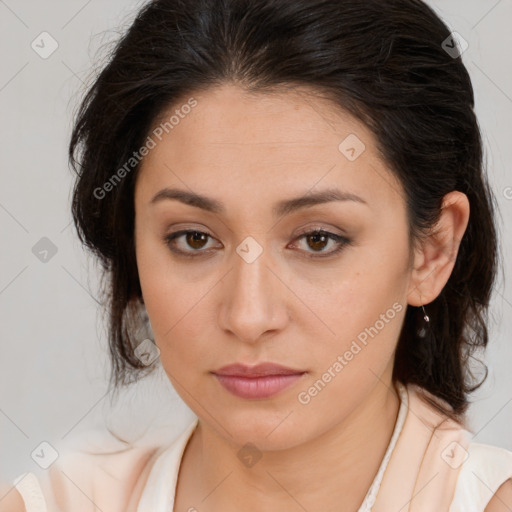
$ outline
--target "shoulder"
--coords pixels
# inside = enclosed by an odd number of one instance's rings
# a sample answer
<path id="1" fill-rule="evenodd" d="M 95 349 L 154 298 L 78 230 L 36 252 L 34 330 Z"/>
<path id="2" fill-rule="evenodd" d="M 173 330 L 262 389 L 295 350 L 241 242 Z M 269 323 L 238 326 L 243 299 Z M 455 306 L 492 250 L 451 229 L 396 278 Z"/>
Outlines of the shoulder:
<path id="1" fill-rule="evenodd" d="M 68 452 L 62 461 L 51 468 L 48 474 L 49 484 L 59 506 L 64 510 L 94 511 L 98 509 L 103 510 L 116 510 L 116 503 L 123 506 L 118 510 L 124 510 L 137 483 L 144 473 L 144 469 L 151 465 L 152 460 L 164 449 L 163 447 L 145 446 L 141 447 L 131 446 L 120 451 L 104 453 Z"/>
<path id="2" fill-rule="evenodd" d="M 423 466 L 441 476 L 443 490 L 446 492 L 446 504 L 450 503 L 449 512 L 499 512 L 512 510 L 512 452 L 496 446 L 472 442 L 472 433 L 465 428 L 463 417 L 462 424 L 445 415 L 432 405 L 432 400 L 445 406 L 448 405 L 424 390 L 415 386 L 409 386 L 410 401 L 418 420 L 418 432 L 422 429 L 431 432 L 432 436 L 424 455 Z M 427 404 L 425 398 L 429 399 Z"/>
<path id="3" fill-rule="evenodd" d="M 498 512 L 502 510 L 510 510 L 512 506 L 512 452 L 496 446 L 478 443 L 469 443 L 465 460 L 461 467 L 450 512 L 466 511 L 471 512 Z"/>
<path id="4" fill-rule="evenodd" d="M 98 510 L 127 512 L 136 490 L 141 488 L 145 477 L 158 456 L 167 449 L 168 444 L 154 443 L 147 440 L 144 444 L 138 445 L 121 442 L 105 433 L 101 444 L 87 444 L 82 441 L 80 447 L 71 445 L 61 447 L 58 459 L 47 469 L 43 471 L 25 473 L 17 477 L 3 494 L 7 494 L 0 507 L 1 512 L 52 512 L 56 510 L 71 510 L 78 512 L 94 512 Z"/>
<path id="5" fill-rule="evenodd" d="M 508 479 L 504 484 L 502 484 L 489 503 L 486 508 L 484 512 L 507 512 L 512 510 L 512 479 Z"/>
<path id="6" fill-rule="evenodd" d="M 447 480 L 449 474 L 453 483 L 448 486 L 453 489 L 449 512 L 499 512 L 512 510 L 512 452 L 500 447 L 471 441 L 472 435 L 463 424 L 448 417 L 431 405 L 433 400 L 446 408 L 448 404 L 417 386 L 409 386 L 410 401 L 418 418 L 426 429 L 431 429 L 433 434 L 424 458 L 426 462 L 431 462 L 430 466 L 444 475 L 443 480 Z M 430 461 L 428 454 L 435 460 Z M 426 397 L 430 403 L 425 402 Z M 448 471 L 448 467 L 454 471 Z"/>
<path id="7" fill-rule="evenodd" d="M 0 483 L 0 510 L 3 512 L 26 512 L 24 501 L 19 491 L 13 486 L 6 483 Z"/>

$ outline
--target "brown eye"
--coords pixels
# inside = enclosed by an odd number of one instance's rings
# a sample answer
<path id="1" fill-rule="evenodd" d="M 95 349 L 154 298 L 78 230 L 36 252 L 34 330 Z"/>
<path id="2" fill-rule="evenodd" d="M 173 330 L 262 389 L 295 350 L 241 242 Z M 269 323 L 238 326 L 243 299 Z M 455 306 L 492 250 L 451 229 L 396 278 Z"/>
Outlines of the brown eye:
<path id="1" fill-rule="evenodd" d="M 324 234 L 319 233 L 306 234 L 306 239 L 310 248 L 314 249 L 315 251 L 319 251 L 323 250 L 328 243 L 330 238 Z"/>
<path id="2" fill-rule="evenodd" d="M 205 250 L 202 249 L 208 244 L 209 239 L 214 239 L 208 234 L 203 232 L 192 230 L 183 230 L 164 236 L 164 242 L 169 248 L 173 252 L 181 256 L 189 257 L 199 256 L 205 253 L 209 253 L 210 252 L 209 248 Z M 177 243 L 181 240 L 181 244 Z"/>
<path id="3" fill-rule="evenodd" d="M 320 258 L 332 256 L 341 251 L 345 246 L 350 244 L 351 240 L 345 237 L 323 230 L 317 230 L 319 229 L 307 232 L 298 237 L 297 240 L 305 239 L 307 248 L 303 251 L 308 258 Z M 323 250 L 328 246 L 330 242 L 333 242 L 334 249 L 328 250 Z"/>
<path id="4" fill-rule="evenodd" d="M 185 238 L 187 244 L 194 249 L 199 249 L 203 248 L 206 244 L 208 235 L 201 232 L 191 231 L 186 233 L 186 237 Z"/>

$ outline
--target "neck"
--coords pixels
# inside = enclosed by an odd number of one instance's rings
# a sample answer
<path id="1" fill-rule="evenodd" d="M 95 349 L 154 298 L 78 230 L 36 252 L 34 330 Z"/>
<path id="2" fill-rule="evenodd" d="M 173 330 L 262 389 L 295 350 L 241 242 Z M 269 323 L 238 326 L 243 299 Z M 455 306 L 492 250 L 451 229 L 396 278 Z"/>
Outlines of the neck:
<path id="1" fill-rule="evenodd" d="M 298 446 L 284 450 L 265 452 L 255 466 L 248 468 L 233 462 L 233 447 L 205 423 L 199 423 L 187 446 L 181 466 L 191 468 L 190 472 L 188 496 L 192 496 L 200 512 L 242 510 L 250 512 L 264 510 L 270 512 L 294 509 L 317 510 L 356 511 L 361 504 L 378 470 L 390 441 L 396 423 L 400 402 L 394 387 L 379 383 L 356 410 L 341 423 L 328 430 L 324 434 Z"/>

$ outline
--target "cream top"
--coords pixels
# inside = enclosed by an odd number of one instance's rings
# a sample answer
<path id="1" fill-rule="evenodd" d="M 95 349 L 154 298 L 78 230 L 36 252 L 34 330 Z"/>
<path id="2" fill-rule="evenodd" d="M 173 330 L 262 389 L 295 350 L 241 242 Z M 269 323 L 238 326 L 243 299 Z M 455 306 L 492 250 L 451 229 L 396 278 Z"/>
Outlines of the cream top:
<path id="1" fill-rule="evenodd" d="M 483 512 L 494 493 L 507 479 L 512 478 L 512 452 L 494 446 L 470 442 L 470 434 L 457 424 L 451 424 L 420 399 L 415 387 L 397 384 L 400 398 L 400 406 L 396 424 L 389 444 L 378 471 L 358 512 L 387 512 L 395 502 L 404 504 L 410 501 L 409 512 L 432 510 L 452 512 Z M 68 512 L 69 505 L 59 506 L 55 503 L 73 504 L 73 512 L 96 512 L 99 508 L 103 512 L 172 512 L 179 470 L 185 447 L 197 425 L 197 417 L 169 446 L 161 446 L 157 449 L 137 448 L 121 451 L 114 451 L 97 456 L 78 451 L 54 467 L 41 478 L 32 473 L 21 474 L 13 483 L 21 494 L 28 512 Z M 129 499 L 139 475 L 149 459 L 153 455 L 153 464 L 149 471 L 137 504 L 133 504 Z"/>

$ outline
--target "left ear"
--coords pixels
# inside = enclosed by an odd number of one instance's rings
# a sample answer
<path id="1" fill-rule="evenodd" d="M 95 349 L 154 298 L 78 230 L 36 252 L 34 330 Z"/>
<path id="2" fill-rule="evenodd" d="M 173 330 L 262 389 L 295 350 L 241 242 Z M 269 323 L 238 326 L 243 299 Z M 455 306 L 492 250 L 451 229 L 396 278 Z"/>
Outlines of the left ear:
<path id="1" fill-rule="evenodd" d="M 449 279 L 456 261 L 459 246 L 468 224 L 470 211 L 469 201 L 466 195 L 459 191 L 452 191 L 444 196 L 439 219 L 432 231 L 415 251 L 408 295 L 408 304 L 415 306 L 425 305 L 433 301 L 440 293 Z"/>

